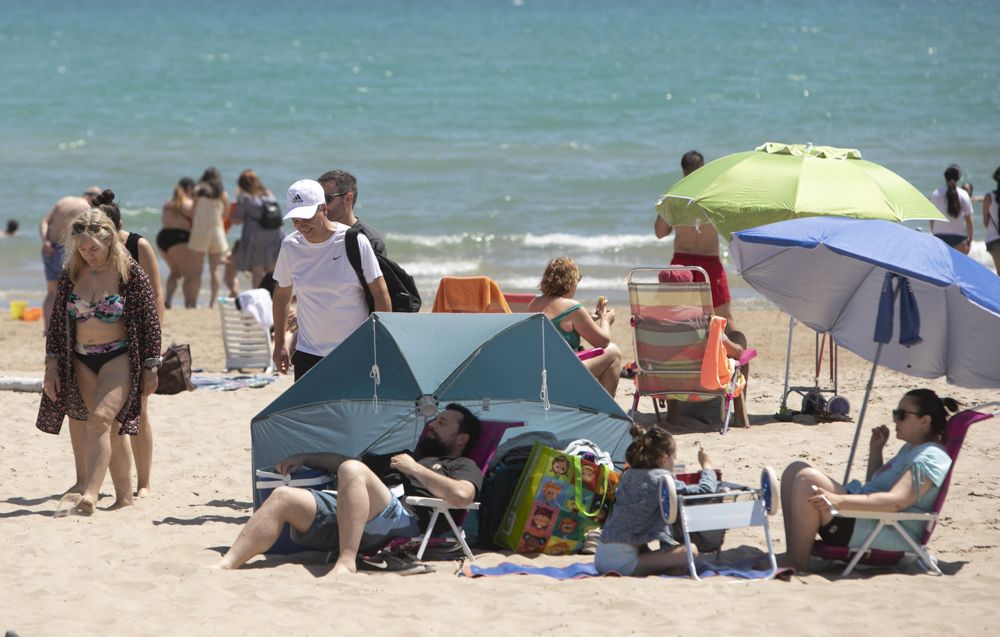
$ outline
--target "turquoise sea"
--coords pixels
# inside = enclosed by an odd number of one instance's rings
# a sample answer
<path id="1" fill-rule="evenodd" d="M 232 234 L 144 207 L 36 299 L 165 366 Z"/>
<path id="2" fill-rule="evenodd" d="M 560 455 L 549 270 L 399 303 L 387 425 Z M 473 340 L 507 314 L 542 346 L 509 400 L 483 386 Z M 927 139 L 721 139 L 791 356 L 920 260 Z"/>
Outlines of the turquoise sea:
<path id="1" fill-rule="evenodd" d="M 444 0 L 169 2 L 110 0 L 97 3 L 1 0 L 0 5 L 0 172 L 3 176 L 0 219 L 19 218 L 25 230 L 21 238 L 0 239 L 0 301 L 44 286 L 35 227 L 58 198 L 96 184 L 115 189 L 128 210 L 127 227 L 152 237 L 159 228 L 159 209 L 177 179 L 216 165 L 232 193 L 239 170 L 251 167 L 279 195 L 294 180 L 342 167 L 360 178 L 358 215 L 388 235 L 391 254 L 414 274 L 428 297 L 442 274 L 488 274 L 508 290 L 531 291 L 548 258 L 563 253 L 576 258 L 585 274 L 580 295 L 625 300 L 624 275 L 631 266 L 659 266 L 670 258 L 671 244 L 652 237 L 655 199 L 679 177 L 679 156 L 694 147 L 711 159 L 773 140 L 860 148 L 865 158 L 888 166 L 928 194 L 940 183 L 945 166 L 956 161 L 980 194 L 997 187 L 989 177 L 1000 163 L 997 47 L 1000 43 L 1000 11 L 988 0 L 877 2 L 730 1 Z M 738 298 L 753 303 L 753 292 L 736 282 Z M 989 263 L 979 240 L 972 254 Z"/>

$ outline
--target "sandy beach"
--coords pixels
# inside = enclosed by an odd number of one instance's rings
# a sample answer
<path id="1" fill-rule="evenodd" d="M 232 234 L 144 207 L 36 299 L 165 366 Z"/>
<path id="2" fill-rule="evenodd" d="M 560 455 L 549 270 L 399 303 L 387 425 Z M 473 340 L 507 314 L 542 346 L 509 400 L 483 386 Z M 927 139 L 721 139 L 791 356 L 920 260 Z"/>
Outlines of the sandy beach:
<path id="1" fill-rule="evenodd" d="M 124 510 L 83 517 L 52 518 L 57 500 L 74 475 L 67 431 L 57 438 L 34 429 L 39 394 L 0 392 L 0 408 L 6 416 L 0 447 L 0 627 L 22 635 L 363 634 L 420 635 L 466 631 L 489 635 L 594 633 L 637 634 L 849 634 L 878 628 L 885 634 L 987 633 L 1000 616 L 995 600 L 1000 578 L 1000 421 L 988 421 L 971 429 L 954 478 L 942 520 L 931 542 L 946 577 L 910 572 L 868 571 L 840 580 L 835 569 L 784 581 L 745 582 L 719 577 L 700 582 L 677 578 L 606 578 L 564 582 L 535 576 L 470 579 L 454 575 L 459 562 L 436 562 L 436 573 L 411 577 L 364 573 L 348 580 L 324 577 L 330 566 L 312 562 L 257 559 L 238 572 L 210 570 L 251 513 L 249 421 L 251 417 L 292 383 L 287 376 L 266 387 L 228 392 L 201 390 L 173 396 L 154 396 L 149 403 L 156 433 L 152 494 Z M 720 438 L 716 427 L 685 419 L 677 429 L 680 461 L 695 464 L 696 442 L 705 445 L 728 480 L 753 484 L 765 464 L 779 471 L 793 459 L 804 459 L 835 475 L 842 475 L 854 424 L 783 423 L 773 420 L 781 395 L 788 316 L 772 309 L 741 312 L 736 318 L 760 354 L 754 363 L 749 396 L 750 430 L 736 429 Z M 163 343 L 190 343 L 195 367 L 220 376 L 224 358 L 217 310 L 168 311 Z M 5 314 L 0 320 L 0 369 L 5 375 L 41 377 L 43 346 L 40 323 L 14 322 Z M 867 423 L 889 424 L 889 412 L 904 391 L 924 385 L 971 405 L 996 398 L 995 392 L 965 390 L 879 370 Z M 839 383 L 856 416 L 871 365 L 842 350 Z M 799 327 L 794 348 L 793 380 L 801 384 L 812 380 L 813 333 Z M 723 556 L 732 559 L 761 554 L 764 538 L 755 530 L 729 532 Z M 529 558 L 482 552 L 478 563 L 490 566 L 509 559 L 523 563 L 562 565 L 591 559 L 583 556 Z M 615 335 L 630 361 L 633 357 L 626 308 L 619 308 Z M 631 405 L 632 383 L 623 380 L 616 398 L 627 410 Z M 777 552 L 785 551 L 780 514 L 771 521 Z M 641 422 L 652 422 L 652 406 L 643 400 Z M 98 507 L 111 505 L 109 479 Z M 863 456 L 855 465 L 855 476 L 863 472 Z M 893 454 L 901 444 L 893 439 L 887 451 Z"/>

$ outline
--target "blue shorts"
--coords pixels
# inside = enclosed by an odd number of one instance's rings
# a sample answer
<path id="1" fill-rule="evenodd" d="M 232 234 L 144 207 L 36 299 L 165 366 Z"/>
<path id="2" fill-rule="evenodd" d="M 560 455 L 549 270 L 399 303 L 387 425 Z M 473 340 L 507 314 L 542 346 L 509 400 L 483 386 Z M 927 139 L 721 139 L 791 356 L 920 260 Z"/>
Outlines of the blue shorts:
<path id="1" fill-rule="evenodd" d="M 402 505 L 394 494 L 389 503 L 381 513 L 366 524 L 360 546 L 362 553 L 368 549 L 380 548 L 389 539 L 395 537 L 413 537 L 421 535 L 418 520 L 414 513 Z M 337 519 L 337 496 L 333 493 L 321 491 L 312 491 L 318 509 L 313 522 L 305 533 L 299 533 L 293 528 L 289 530 L 292 541 L 308 547 L 321 550 L 333 550 L 339 546 L 339 529 Z"/>
<path id="2" fill-rule="evenodd" d="M 54 281 L 59 279 L 63 270 L 63 259 L 64 249 L 62 244 L 53 243 L 54 251 L 53 255 L 49 256 L 45 254 L 43 246 L 42 253 L 42 257 L 45 273 L 46 281 Z"/>

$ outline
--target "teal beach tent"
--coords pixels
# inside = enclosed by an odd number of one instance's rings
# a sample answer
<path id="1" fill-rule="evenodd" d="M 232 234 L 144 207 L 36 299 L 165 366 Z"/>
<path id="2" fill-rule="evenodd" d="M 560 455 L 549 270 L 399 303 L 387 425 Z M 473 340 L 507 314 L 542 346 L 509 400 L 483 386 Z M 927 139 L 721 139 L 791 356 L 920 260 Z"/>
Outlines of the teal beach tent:
<path id="1" fill-rule="evenodd" d="M 413 448 L 426 420 L 449 402 L 462 403 L 483 419 L 524 421 L 525 426 L 512 431 L 511 436 L 534 431 L 551 431 L 561 442 L 582 437 L 593 441 L 621 464 L 629 441 L 630 419 L 579 361 L 576 355 L 544 316 L 539 314 L 374 314 L 335 350 L 251 420 L 252 469 L 269 468 L 286 457 L 299 452 L 332 451 L 352 456 L 368 452 L 383 453 Z"/>

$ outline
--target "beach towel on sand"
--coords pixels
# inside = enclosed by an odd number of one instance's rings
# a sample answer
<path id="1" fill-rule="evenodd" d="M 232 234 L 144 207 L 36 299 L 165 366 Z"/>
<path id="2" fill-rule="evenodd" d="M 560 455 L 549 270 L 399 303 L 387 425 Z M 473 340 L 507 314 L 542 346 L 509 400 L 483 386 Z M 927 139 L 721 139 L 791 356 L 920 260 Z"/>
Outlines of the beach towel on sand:
<path id="1" fill-rule="evenodd" d="M 543 567 L 509 563 L 505 562 L 493 567 L 484 567 L 466 562 L 462 568 L 459 575 L 472 578 L 505 576 L 503 575 L 538 575 L 561 580 L 570 580 L 597 577 L 620 577 L 621 575 L 613 572 L 604 574 L 599 574 L 593 562 L 577 563 L 559 567 L 555 566 Z M 760 559 L 758 557 L 731 564 L 720 565 L 701 560 L 696 562 L 699 577 L 724 576 L 746 579 L 770 579 L 770 568 L 755 570 L 752 565 Z M 788 580 L 793 572 L 792 568 L 779 568 L 773 579 Z M 682 575 L 663 575 L 659 577 L 672 577 L 688 579 L 688 574 Z"/>

